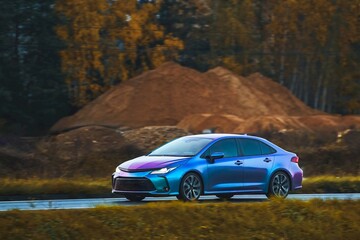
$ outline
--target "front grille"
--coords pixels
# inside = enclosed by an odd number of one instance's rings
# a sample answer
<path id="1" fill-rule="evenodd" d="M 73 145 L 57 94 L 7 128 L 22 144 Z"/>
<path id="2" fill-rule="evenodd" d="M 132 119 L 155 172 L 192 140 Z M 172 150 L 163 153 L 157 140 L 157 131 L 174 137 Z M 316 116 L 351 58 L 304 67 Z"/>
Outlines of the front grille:
<path id="1" fill-rule="evenodd" d="M 145 178 L 121 178 L 119 177 L 115 179 L 114 190 L 123 191 L 151 191 L 155 190 L 155 188 L 151 181 Z"/>

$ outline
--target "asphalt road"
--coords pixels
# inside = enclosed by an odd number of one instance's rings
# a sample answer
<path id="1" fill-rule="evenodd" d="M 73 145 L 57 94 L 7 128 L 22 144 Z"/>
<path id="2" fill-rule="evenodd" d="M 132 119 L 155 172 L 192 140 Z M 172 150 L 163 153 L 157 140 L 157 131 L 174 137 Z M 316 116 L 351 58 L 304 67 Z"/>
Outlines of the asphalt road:
<path id="1" fill-rule="evenodd" d="M 98 206 L 132 206 L 141 205 L 152 202 L 160 202 L 177 201 L 176 197 L 160 197 L 156 198 L 152 197 L 148 197 L 141 202 L 130 202 L 124 198 L 104 198 L 82 199 L 42 200 L 9 201 L 0 201 L 0 211 L 6 211 L 15 209 L 22 210 L 39 210 L 62 209 L 75 209 L 92 208 Z M 289 194 L 288 199 L 308 200 L 316 198 L 321 199 L 329 199 L 348 200 L 346 199 L 356 200 L 360 199 L 360 193 L 352 193 L 348 194 Z M 267 201 L 266 195 L 239 195 L 232 198 L 229 202 L 235 203 L 250 202 L 258 202 Z M 222 201 L 213 196 L 201 196 L 200 202 L 218 202 Z"/>

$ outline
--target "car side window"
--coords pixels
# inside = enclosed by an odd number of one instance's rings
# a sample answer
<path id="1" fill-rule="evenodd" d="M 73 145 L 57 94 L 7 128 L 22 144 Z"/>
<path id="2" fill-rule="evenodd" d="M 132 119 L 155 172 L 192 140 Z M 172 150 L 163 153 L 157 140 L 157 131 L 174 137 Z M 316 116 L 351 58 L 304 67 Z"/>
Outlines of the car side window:
<path id="1" fill-rule="evenodd" d="M 268 145 L 264 143 L 259 141 L 259 142 L 261 149 L 263 155 L 268 155 L 276 152 L 276 150 Z"/>
<path id="2" fill-rule="evenodd" d="M 260 141 L 253 139 L 238 139 L 239 142 L 241 147 L 242 152 L 244 156 L 264 155 L 268 155 L 276 152 L 276 150 L 268 145 Z"/>
<path id="3" fill-rule="evenodd" d="M 213 144 L 210 148 L 209 154 L 211 154 L 215 152 L 223 152 L 225 158 L 230 157 L 234 157 L 238 156 L 237 144 L 236 143 L 235 139 L 223 139 L 225 140 L 221 140 Z"/>
<path id="4" fill-rule="evenodd" d="M 239 139 L 240 144 L 243 155 L 246 156 L 262 155 L 261 147 L 259 143 L 259 141 L 252 139 Z"/>

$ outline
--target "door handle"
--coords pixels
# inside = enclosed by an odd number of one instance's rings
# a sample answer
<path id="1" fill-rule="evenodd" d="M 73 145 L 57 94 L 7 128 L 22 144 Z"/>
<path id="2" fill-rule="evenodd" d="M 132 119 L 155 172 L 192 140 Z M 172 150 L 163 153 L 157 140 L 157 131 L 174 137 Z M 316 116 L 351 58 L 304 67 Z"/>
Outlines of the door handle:
<path id="1" fill-rule="evenodd" d="M 240 165 L 244 163 L 243 162 L 239 160 L 238 159 L 235 163 L 236 165 Z"/>
<path id="2" fill-rule="evenodd" d="M 263 161 L 268 163 L 269 162 L 273 161 L 272 160 L 268 158 L 265 158 Z"/>

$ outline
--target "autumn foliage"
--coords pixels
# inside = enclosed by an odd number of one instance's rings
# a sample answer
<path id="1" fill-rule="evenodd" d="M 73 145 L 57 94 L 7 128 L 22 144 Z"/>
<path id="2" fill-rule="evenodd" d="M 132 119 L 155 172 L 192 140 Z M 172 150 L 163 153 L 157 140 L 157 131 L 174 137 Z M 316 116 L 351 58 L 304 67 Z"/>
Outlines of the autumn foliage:
<path id="1" fill-rule="evenodd" d="M 185 65 L 204 70 L 221 65 L 241 75 L 247 75 L 255 72 L 259 72 L 277 81 L 288 88 L 300 99 L 312 107 L 324 111 L 342 113 L 360 113 L 360 84 L 359 80 L 360 58 L 360 26 L 359 22 L 360 0 L 336 0 L 338 1 L 320 0 L 297 1 L 293 0 L 276 1 L 254 0 L 204 1 L 191 1 L 186 5 L 183 0 L 170 4 L 174 1 L 163 1 L 169 5 L 163 8 L 172 13 L 167 15 L 163 22 L 167 29 L 182 39 L 185 43 L 185 50 L 182 56 Z M 212 10 L 205 12 L 205 7 L 191 2 L 203 3 Z M 188 25 L 190 21 L 195 21 L 198 26 L 192 28 Z M 179 28 L 181 24 L 185 27 Z"/>
<path id="2" fill-rule="evenodd" d="M 42 134 L 58 119 L 74 112 L 116 84 L 127 80 L 145 71 L 154 69 L 165 61 L 171 60 L 203 72 L 220 65 L 244 77 L 257 71 L 278 82 L 289 89 L 297 97 L 311 107 L 332 113 L 345 114 L 360 114 L 360 27 L 359 20 L 360 0 L 309 0 L 305 1 L 285 0 L 230 0 L 224 1 L 202 0 L 82 0 L 14 0 L 3 2 L 0 11 L 0 51 L 0 130 L 12 132 Z"/>
<path id="3" fill-rule="evenodd" d="M 131 77 L 140 72 L 154 68 L 166 61 L 177 59 L 179 51 L 184 48 L 182 40 L 165 33 L 163 27 L 157 23 L 156 18 L 161 2 L 140 5 L 137 0 L 124 1 L 88 0 L 81 1 L 63 0 L 57 1 L 56 8 L 59 15 L 63 17 L 63 23 L 57 27 L 58 36 L 65 42 L 66 48 L 60 52 L 62 63 L 62 69 L 66 76 L 66 81 L 72 101 L 76 106 L 81 106 L 92 100 L 112 86 Z"/>

